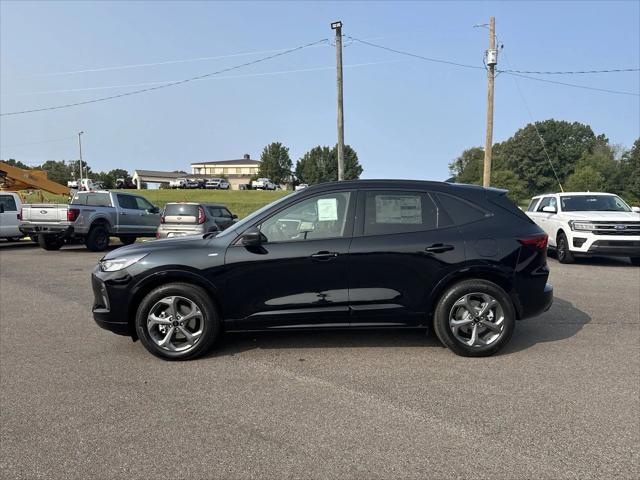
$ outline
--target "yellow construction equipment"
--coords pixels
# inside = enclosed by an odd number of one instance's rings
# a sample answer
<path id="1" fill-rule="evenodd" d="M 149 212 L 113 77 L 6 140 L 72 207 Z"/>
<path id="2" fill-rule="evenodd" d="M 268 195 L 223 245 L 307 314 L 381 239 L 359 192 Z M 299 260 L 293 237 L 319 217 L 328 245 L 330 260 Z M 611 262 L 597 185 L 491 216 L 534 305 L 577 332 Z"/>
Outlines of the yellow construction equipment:
<path id="1" fill-rule="evenodd" d="M 70 195 L 70 189 L 47 178 L 47 172 L 40 170 L 25 170 L 0 161 L 0 189 L 15 191 L 31 189 L 39 189 L 53 194 Z"/>

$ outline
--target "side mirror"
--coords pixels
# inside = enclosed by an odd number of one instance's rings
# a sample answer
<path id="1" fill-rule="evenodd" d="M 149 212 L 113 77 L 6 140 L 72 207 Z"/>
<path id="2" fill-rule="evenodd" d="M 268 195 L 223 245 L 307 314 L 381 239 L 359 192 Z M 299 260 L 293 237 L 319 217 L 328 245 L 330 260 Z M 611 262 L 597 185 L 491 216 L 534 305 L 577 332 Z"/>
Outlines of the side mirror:
<path id="1" fill-rule="evenodd" d="M 632 206 L 631 209 L 632 211 L 636 213 L 640 213 L 640 207 L 636 206 Z"/>
<path id="2" fill-rule="evenodd" d="M 245 232 L 240 239 L 240 243 L 244 246 L 259 246 L 262 242 L 262 234 L 258 228 L 251 228 Z"/>
<path id="3" fill-rule="evenodd" d="M 542 211 L 546 213 L 556 213 L 557 211 L 555 207 L 550 206 L 547 206 L 543 207 Z"/>
<path id="4" fill-rule="evenodd" d="M 232 218 L 235 219 L 239 218 L 238 217 L 236 214 L 232 214 Z M 637 208 L 639 207 L 635 207 L 633 208 Z M 640 209 L 639 210 L 640 212 Z"/>
<path id="5" fill-rule="evenodd" d="M 148 212 L 152 214 L 157 214 L 161 211 L 160 210 L 159 208 L 155 206 L 149 209 L 148 208 Z"/>

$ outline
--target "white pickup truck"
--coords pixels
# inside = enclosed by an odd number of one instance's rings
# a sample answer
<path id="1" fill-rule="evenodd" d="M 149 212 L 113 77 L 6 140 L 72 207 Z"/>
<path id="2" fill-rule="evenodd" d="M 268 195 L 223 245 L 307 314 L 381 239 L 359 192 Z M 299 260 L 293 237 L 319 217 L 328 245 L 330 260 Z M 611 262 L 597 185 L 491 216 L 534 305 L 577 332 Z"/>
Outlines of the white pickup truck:
<path id="1" fill-rule="evenodd" d="M 634 265 L 640 265 L 640 208 L 627 205 L 621 198 L 614 194 L 593 192 L 567 192 L 535 196 L 529 203 L 526 214 L 548 234 L 548 247 L 556 250 L 558 260 L 562 263 L 573 263 L 576 256 L 606 255 L 611 256 L 628 256 Z"/>
<path id="2" fill-rule="evenodd" d="M 56 250 L 61 248 L 67 239 L 82 239 L 90 251 L 102 251 L 108 247 L 110 236 L 116 236 L 125 244 L 131 244 L 139 237 L 154 237 L 160 221 L 159 209 L 143 197 L 137 194 L 103 191 L 96 192 L 77 192 L 69 204 L 33 204 L 23 205 L 20 230 L 24 235 L 36 236 L 41 247 L 47 250 Z"/>

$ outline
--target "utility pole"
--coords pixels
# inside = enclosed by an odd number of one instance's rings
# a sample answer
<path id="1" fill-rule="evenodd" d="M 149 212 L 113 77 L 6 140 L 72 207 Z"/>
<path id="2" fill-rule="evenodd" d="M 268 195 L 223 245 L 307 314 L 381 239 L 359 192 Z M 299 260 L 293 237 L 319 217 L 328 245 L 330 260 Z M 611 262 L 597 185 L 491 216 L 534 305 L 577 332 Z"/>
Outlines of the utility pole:
<path id="1" fill-rule="evenodd" d="M 83 171 L 82 162 L 83 164 L 82 157 L 82 150 L 81 135 L 85 132 L 81 131 L 78 134 L 79 154 L 79 166 L 80 182 L 78 185 L 78 189 L 80 190 L 82 182 L 83 176 Z"/>
<path id="2" fill-rule="evenodd" d="M 342 24 L 341 20 L 331 23 L 331 28 L 336 31 L 336 52 L 337 74 L 337 117 L 338 139 L 337 146 L 338 168 L 338 180 L 340 181 L 344 180 L 344 125 L 343 102 L 343 74 L 342 51 L 342 32 L 341 34 Z"/>
<path id="3" fill-rule="evenodd" d="M 490 16 L 489 33 L 489 48 L 486 54 L 486 61 L 488 77 L 487 111 L 486 128 L 486 135 L 484 155 L 483 186 L 487 187 L 490 186 L 491 178 L 492 147 L 493 137 L 494 96 L 495 67 L 497 64 L 497 52 L 495 38 L 495 18 Z"/>

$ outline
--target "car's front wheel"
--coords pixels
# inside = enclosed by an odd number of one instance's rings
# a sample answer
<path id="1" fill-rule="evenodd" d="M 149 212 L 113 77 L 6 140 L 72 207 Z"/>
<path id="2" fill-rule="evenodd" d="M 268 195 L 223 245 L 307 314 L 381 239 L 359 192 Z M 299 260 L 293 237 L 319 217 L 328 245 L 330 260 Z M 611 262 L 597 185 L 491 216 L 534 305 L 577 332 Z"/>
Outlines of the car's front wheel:
<path id="1" fill-rule="evenodd" d="M 460 282 L 450 287 L 443 295 L 438 303 L 434 316 L 434 329 L 440 341 L 455 353 L 462 356 L 479 357 L 492 355 L 503 347 L 509 340 L 514 330 L 515 324 L 515 312 L 511 299 L 503 289 L 494 283 L 480 279 L 473 279 Z"/>
<path id="2" fill-rule="evenodd" d="M 560 263 L 566 264 L 575 263 L 575 258 L 573 254 L 569 248 L 569 243 L 567 238 L 564 232 L 560 232 L 557 238 L 557 245 L 556 249 L 557 253 L 557 258 Z"/>
<path id="3" fill-rule="evenodd" d="M 220 320 L 215 307 L 206 291 L 200 287 L 191 284 L 179 283 L 172 283 L 157 288 L 152 291 L 143 299 L 138 308 L 135 321 L 135 326 L 137 334 L 142 343 L 149 352 L 164 359 L 180 360 L 191 359 L 203 354 L 209 350 L 220 334 L 221 328 Z"/>

